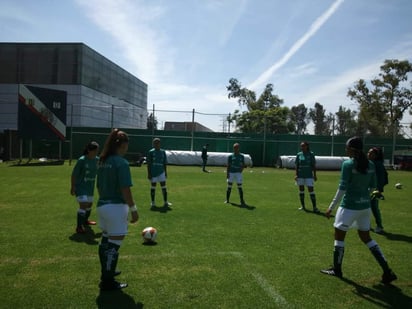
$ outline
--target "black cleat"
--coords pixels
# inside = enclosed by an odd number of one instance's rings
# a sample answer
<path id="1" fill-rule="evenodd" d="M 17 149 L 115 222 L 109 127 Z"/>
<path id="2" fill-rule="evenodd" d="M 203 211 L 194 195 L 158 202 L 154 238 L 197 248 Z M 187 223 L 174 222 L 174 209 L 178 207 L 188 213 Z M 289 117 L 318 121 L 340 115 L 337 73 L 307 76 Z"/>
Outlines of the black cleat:
<path id="1" fill-rule="evenodd" d="M 338 271 L 336 270 L 332 267 L 328 269 L 326 269 L 320 270 L 321 273 L 329 275 L 339 277 L 337 278 L 342 278 L 343 276 L 342 271 Z"/>
<path id="2" fill-rule="evenodd" d="M 99 285 L 100 290 L 105 291 L 117 290 L 122 289 L 127 287 L 129 285 L 126 283 L 122 283 L 117 281 L 113 281 L 105 282 L 101 281 Z"/>
<path id="3" fill-rule="evenodd" d="M 388 271 L 383 273 L 381 283 L 386 284 L 388 284 L 397 279 L 397 277 L 395 273 L 391 270 Z"/>

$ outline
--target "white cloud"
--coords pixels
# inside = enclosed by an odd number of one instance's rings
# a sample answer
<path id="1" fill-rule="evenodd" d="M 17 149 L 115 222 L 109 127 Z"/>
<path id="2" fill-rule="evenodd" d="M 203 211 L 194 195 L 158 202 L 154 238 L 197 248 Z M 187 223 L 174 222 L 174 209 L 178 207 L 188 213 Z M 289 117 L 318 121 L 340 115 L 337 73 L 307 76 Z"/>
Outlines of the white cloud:
<path id="1" fill-rule="evenodd" d="M 307 32 L 293 44 L 291 48 L 282 56 L 280 60 L 275 63 L 269 68 L 260 75 L 256 80 L 251 83 L 248 87 L 250 89 L 262 88 L 266 82 L 270 79 L 275 72 L 285 64 L 286 64 L 291 57 L 313 36 L 338 9 L 344 0 L 336 0 L 323 14 L 314 21 Z"/>

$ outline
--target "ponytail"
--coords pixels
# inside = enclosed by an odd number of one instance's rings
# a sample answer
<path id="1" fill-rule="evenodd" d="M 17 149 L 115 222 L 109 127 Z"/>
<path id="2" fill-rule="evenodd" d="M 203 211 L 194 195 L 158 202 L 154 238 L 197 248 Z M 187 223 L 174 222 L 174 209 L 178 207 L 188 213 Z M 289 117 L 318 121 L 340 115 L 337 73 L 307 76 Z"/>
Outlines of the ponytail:
<path id="1" fill-rule="evenodd" d="M 118 150 L 123 143 L 128 143 L 129 141 L 128 135 L 124 132 L 119 130 L 120 129 L 113 129 L 109 136 L 107 138 L 103 149 L 99 159 L 99 163 L 101 163 L 105 162 L 108 157 L 116 154 Z"/>

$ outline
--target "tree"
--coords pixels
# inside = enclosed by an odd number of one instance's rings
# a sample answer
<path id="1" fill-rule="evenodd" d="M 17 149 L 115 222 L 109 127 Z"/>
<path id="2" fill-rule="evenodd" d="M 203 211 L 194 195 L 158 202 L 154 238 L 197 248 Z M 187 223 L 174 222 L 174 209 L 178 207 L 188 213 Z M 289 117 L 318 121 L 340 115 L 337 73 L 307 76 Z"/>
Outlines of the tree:
<path id="1" fill-rule="evenodd" d="M 390 136 L 399 134 L 399 124 L 403 117 L 403 113 L 407 110 L 411 111 L 412 107 L 412 82 L 409 83 L 409 87 L 406 86 L 408 78 L 408 74 L 412 72 L 412 64 L 407 60 L 400 61 L 396 60 L 385 60 L 383 65 L 380 68 L 381 72 L 378 77 L 372 80 L 369 85 L 362 79 L 355 83 L 354 87 L 349 89 L 347 94 L 349 98 L 359 104 L 359 118 L 360 126 L 364 129 L 363 133 L 367 133 L 380 136 Z"/>
<path id="2" fill-rule="evenodd" d="M 273 93 L 273 84 L 267 84 L 264 90 L 257 100 L 256 95 L 254 91 L 242 87 L 240 83 L 237 79 L 231 78 L 227 87 L 228 92 L 228 98 L 237 98 L 239 105 L 247 108 L 247 111 L 243 112 L 236 110 L 228 119 L 228 121 L 236 123 L 236 127 L 243 133 L 261 133 L 266 132 L 275 134 L 278 133 L 286 133 L 293 132 L 293 127 L 289 118 L 289 109 L 286 107 L 281 107 L 283 100 Z"/>
<path id="3" fill-rule="evenodd" d="M 308 115 L 308 110 L 303 103 L 292 107 L 290 112 L 291 116 L 290 116 L 295 125 L 294 133 L 297 134 L 301 135 L 305 133 L 306 131 Z"/>
<path id="4" fill-rule="evenodd" d="M 333 120 L 333 116 L 330 112 L 327 116 L 324 107 L 320 103 L 316 102 L 314 106 L 314 109 L 311 108 L 309 112 L 309 118 L 313 121 L 314 125 L 314 134 L 317 135 L 330 135 L 331 133 L 331 125 Z"/>
<path id="5" fill-rule="evenodd" d="M 357 112 L 356 111 L 352 111 L 349 109 L 344 108 L 346 107 L 339 106 L 339 110 L 335 113 L 336 117 L 335 126 L 336 131 L 336 135 L 349 136 L 353 136 L 358 134 L 357 130 L 358 126 L 356 119 Z"/>

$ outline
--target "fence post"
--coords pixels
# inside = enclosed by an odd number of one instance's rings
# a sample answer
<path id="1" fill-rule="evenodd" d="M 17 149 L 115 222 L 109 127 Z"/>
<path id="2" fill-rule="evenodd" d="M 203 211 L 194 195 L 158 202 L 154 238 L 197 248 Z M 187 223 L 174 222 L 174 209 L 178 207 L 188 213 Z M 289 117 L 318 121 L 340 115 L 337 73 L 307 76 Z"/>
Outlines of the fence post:
<path id="1" fill-rule="evenodd" d="M 191 145 L 190 150 L 193 151 L 194 141 L 193 142 L 194 138 L 194 132 L 195 126 L 194 122 L 195 116 L 195 109 L 193 109 L 192 112 L 192 121 L 191 136 Z"/>

